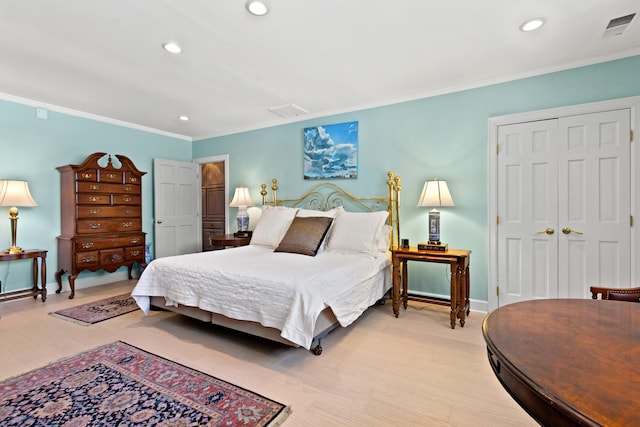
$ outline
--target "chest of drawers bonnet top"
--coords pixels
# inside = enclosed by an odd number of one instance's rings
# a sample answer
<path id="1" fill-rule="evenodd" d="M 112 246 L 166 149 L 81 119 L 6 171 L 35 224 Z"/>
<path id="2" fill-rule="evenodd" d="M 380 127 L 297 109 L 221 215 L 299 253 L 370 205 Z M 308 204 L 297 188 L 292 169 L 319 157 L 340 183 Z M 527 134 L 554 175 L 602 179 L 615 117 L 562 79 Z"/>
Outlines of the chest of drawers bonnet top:
<path id="1" fill-rule="evenodd" d="M 136 263 L 144 268 L 145 254 L 145 235 L 142 231 L 141 200 L 141 178 L 146 172 L 139 171 L 130 159 L 122 155 L 115 155 L 120 164 L 119 169 L 113 165 L 111 156 L 104 153 L 93 153 L 80 165 L 65 165 L 57 168 L 61 175 L 61 235 L 57 237 L 58 247 L 58 270 L 55 275 L 58 285 L 57 294 L 62 290 L 62 277 L 65 272 L 69 273 L 69 281 L 71 292 L 69 299 L 75 296 L 75 280 L 79 273 L 86 270 L 91 271 L 104 270 L 111 273 L 124 266 L 128 266 L 128 279 L 132 278 L 132 268 Z"/>

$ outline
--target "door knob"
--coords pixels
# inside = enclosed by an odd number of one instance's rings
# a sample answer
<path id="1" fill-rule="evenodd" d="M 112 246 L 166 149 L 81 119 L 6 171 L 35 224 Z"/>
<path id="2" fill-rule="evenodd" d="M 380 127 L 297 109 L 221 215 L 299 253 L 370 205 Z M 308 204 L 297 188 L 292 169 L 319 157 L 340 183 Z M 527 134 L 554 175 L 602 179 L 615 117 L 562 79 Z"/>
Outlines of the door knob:
<path id="1" fill-rule="evenodd" d="M 542 231 L 536 233 L 538 234 L 544 234 L 553 235 L 555 231 L 555 230 L 551 228 L 548 228 Z"/>
<path id="2" fill-rule="evenodd" d="M 158 220 L 157 223 L 160 224 L 164 221 L 161 220 Z"/>
<path id="3" fill-rule="evenodd" d="M 565 234 L 569 234 L 573 232 L 573 233 L 581 235 L 583 234 L 583 232 L 575 231 L 577 230 L 572 230 L 572 229 L 568 227 L 564 227 L 562 230 L 563 233 Z"/>

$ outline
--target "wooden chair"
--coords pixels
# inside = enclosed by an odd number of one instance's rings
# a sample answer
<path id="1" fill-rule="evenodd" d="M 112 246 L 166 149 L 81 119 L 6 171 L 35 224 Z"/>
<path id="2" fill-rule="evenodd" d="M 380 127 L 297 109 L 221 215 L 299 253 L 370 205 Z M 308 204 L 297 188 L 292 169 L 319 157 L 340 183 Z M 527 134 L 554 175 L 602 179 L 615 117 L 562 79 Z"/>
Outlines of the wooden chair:
<path id="1" fill-rule="evenodd" d="M 591 286 L 590 290 L 592 294 L 592 299 L 598 299 L 599 294 L 603 300 L 615 300 L 635 302 L 640 302 L 640 287 L 630 288 L 612 288 Z"/>

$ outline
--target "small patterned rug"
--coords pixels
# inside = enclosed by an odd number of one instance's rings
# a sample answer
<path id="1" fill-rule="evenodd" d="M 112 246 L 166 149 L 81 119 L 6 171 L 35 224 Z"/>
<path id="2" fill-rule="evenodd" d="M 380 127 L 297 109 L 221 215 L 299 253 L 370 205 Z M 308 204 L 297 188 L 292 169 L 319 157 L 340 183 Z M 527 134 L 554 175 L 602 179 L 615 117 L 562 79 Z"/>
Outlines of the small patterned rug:
<path id="1" fill-rule="evenodd" d="M 56 311 L 49 314 L 84 325 L 91 325 L 106 320 L 137 310 L 138 307 L 134 299 L 128 293 L 111 297 L 69 308 Z"/>
<path id="2" fill-rule="evenodd" d="M 0 383 L 0 425 L 5 426 L 187 426 L 231 427 L 276 426 L 282 423 L 290 413 L 289 407 L 237 386 L 142 350 L 123 342 L 119 341 L 80 354 Z"/>

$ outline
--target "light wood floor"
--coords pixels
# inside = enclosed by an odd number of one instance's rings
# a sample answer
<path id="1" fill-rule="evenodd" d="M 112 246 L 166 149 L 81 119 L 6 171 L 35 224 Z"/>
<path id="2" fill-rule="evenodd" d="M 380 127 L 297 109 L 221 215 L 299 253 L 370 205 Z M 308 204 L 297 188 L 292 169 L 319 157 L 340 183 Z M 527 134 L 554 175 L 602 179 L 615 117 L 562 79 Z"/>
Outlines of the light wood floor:
<path id="1" fill-rule="evenodd" d="M 518 426 L 537 425 L 512 399 L 495 378 L 488 363 L 481 331 L 482 313 L 471 313 L 464 328 L 450 329 L 447 308 L 410 302 L 410 307 L 397 318 L 393 317 L 390 303 L 370 309 L 352 327 L 336 330 L 323 340 L 324 353 L 318 357 L 305 350 L 292 348 L 214 327 L 167 312 L 152 312 L 147 318 L 139 311 L 90 326 L 82 326 L 47 315 L 52 311 L 131 291 L 136 281 L 123 281 L 107 285 L 77 290 L 75 300 L 68 300 L 68 294 L 50 294 L 44 304 L 31 298 L 0 303 L 0 379 L 5 379 L 98 346 L 120 340 L 249 389 L 291 406 L 293 411 L 283 426 Z"/>

